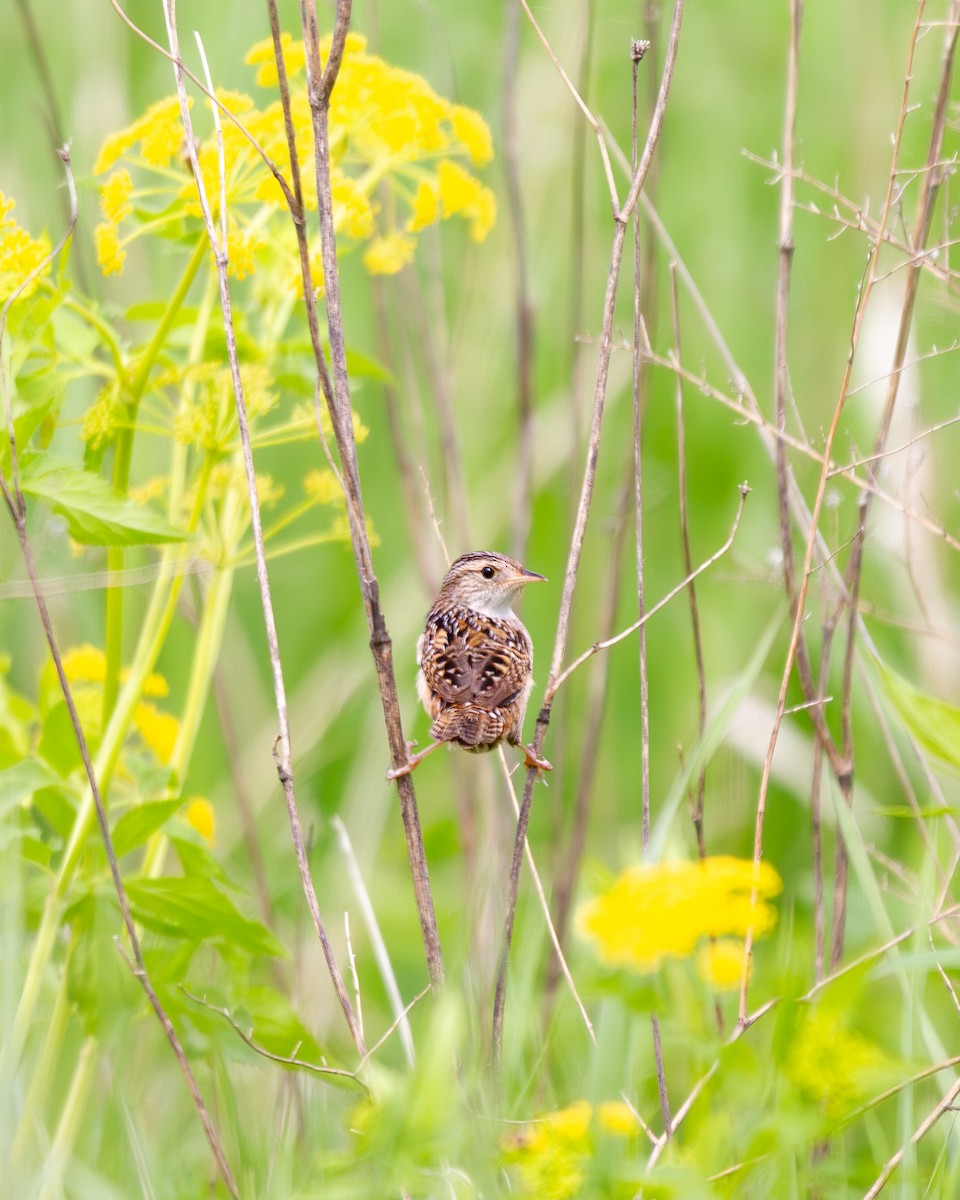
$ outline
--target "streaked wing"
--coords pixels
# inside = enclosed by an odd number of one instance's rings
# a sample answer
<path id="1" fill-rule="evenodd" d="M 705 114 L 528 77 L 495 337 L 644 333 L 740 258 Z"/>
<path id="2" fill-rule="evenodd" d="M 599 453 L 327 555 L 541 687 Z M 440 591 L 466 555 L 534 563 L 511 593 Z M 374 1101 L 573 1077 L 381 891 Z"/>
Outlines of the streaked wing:
<path id="1" fill-rule="evenodd" d="M 473 704 L 490 709 L 505 705 L 516 699 L 524 687 L 529 671 L 531 649 L 524 631 L 493 619 L 454 609 L 430 613 L 425 632 L 421 657 L 421 667 L 427 686 L 445 702 L 457 704 Z"/>

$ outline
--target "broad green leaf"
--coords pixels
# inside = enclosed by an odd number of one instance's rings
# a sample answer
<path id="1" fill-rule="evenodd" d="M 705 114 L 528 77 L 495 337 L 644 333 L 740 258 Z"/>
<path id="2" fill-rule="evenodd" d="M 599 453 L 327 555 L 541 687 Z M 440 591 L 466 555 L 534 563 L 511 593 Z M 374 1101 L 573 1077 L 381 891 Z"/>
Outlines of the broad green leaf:
<path id="1" fill-rule="evenodd" d="M 960 770 L 960 708 L 932 696 L 915 687 L 882 663 L 878 663 L 883 685 L 888 698 L 901 717 L 907 728 L 927 751 Z"/>
<path id="2" fill-rule="evenodd" d="M 64 779 L 83 765 L 74 727 L 65 701 L 61 699 L 52 705 L 44 718 L 37 752 Z"/>
<path id="3" fill-rule="evenodd" d="M 168 937 L 184 939 L 195 943 L 209 941 L 237 948 L 248 954 L 284 958 L 287 952 L 272 932 L 260 923 L 243 916 L 235 906 L 210 880 L 195 876 L 154 879 L 135 879 L 127 882 L 127 891 L 134 918 L 145 926 Z"/>
<path id="4" fill-rule="evenodd" d="M 199 876 L 215 880 L 224 886 L 235 891 L 241 890 L 237 884 L 231 880 L 220 863 L 204 843 L 200 836 L 191 827 L 189 834 L 170 834 L 170 841 L 176 852 L 185 875 L 190 876 Z M 177 823 L 181 830 L 185 829 L 185 823 Z"/>
<path id="5" fill-rule="evenodd" d="M 0 772 L 0 815 L 24 802 L 42 788 L 62 786 L 63 781 L 57 773 L 41 760 L 30 758 L 14 764 Z"/>
<path id="6" fill-rule="evenodd" d="M 42 819 L 62 840 L 66 841 L 72 833 L 76 817 L 77 805 L 74 796 L 62 786 L 40 788 L 34 795 L 33 804 Z"/>
<path id="7" fill-rule="evenodd" d="M 104 1037 L 117 1028 L 119 1015 L 134 1009 L 140 1002 L 142 995 L 114 940 L 122 928 L 116 897 L 112 892 L 95 893 L 90 892 L 70 907 L 66 916 L 75 936 L 68 960 L 67 977 L 68 993 L 88 1034 Z"/>
<path id="8" fill-rule="evenodd" d="M 115 853 L 119 858 L 141 845 L 169 819 L 182 805 L 184 799 L 180 798 L 141 804 L 124 813 L 117 822 L 112 834 Z"/>
<path id="9" fill-rule="evenodd" d="M 85 544 L 115 546 L 125 546 L 185 541 L 185 535 L 144 507 L 114 493 L 107 482 L 98 475 L 81 469 L 48 454 L 27 456 L 22 464 L 21 485 L 25 494 L 49 503 L 54 510 L 65 517 L 74 539 Z"/>

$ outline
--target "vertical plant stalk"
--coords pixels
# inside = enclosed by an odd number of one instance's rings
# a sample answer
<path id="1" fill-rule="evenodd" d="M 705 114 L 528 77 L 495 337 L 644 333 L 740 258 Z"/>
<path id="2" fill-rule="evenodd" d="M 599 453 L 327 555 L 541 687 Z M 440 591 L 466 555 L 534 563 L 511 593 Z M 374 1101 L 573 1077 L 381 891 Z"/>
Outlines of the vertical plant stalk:
<path id="1" fill-rule="evenodd" d="M 952 168 L 940 161 L 947 120 L 954 61 L 960 30 L 960 2 L 953 0 L 948 13 L 940 79 L 926 163 L 920 177 L 920 190 L 909 247 L 911 256 L 906 265 L 906 280 L 893 362 L 890 370 L 884 407 L 874 444 L 873 457 L 880 458 L 885 449 L 905 363 L 925 248 L 928 240 L 936 199 L 942 183 Z M 859 612 L 858 607 L 867 524 L 874 493 L 864 488 L 860 494 L 857 535 L 853 544 L 844 579 L 848 609 L 847 637 L 844 659 L 841 723 L 844 757 L 853 766 L 852 721 L 852 686 Z M 848 866 L 846 848 L 841 836 L 837 840 L 833 921 L 830 962 L 832 968 L 842 959 L 845 931 Z M 872 461 L 866 465 L 869 482 L 877 483 L 877 463 Z M 843 794 L 848 806 L 853 802 L 851 787 Z"/>
<path id="2" fill-rule="evenodd" d="M 821 471 L 809 519 L 807 538 L 794 611 L 790 641 L 786 656 L 773 723 L 763 765 L 756 811 L 753 857 L 757 869 L 762 857 L 765 813 L 772 763 L 786 704 L 786 694 L 798 655 L 804 612 L 814 553 L 819 537 L 819 522 L 829 476 L 833 448 L 845 406 L 866 311 L 878 273 L 878 263 L 886 229 L 892 212 L 897 182 L 897 167 L 908 110 L 909 91 L 913 75 L 913 59 L 923 20 L 925 0 L 920 0 L 908 50 L 902 97 L 884 200 L 875 239 L 857 297 L 848 353 L 836 403 L 823 448 Z M 738 1024 L 742 1025 L 747 1019 L 750 967 L 754 938 L 752 928 L 745 939 L 744 969 L 741 982 Z M 840 785 L 850 775 L 852 764 L 844 770 L 841 763 Z M 808 711 L 815 713 L 821 711 L 818 706 Z"/>
<path id="3" fill-rule="evenodd" d="M 603 656 L 591 676 L 585 710 L 585 726 L 582 742 L 582 753 L 569 834 L 566 840 L 566 850 L 556 871 L 553 883 L 553 919 L 561 946 L 566 943 L 572 899 L 584 851 L 603 721 L 608 696 L 609 656 Z M 614 635 L 617 608 L 623 569 L 623 551 L 634 488 L 634 470 L 631 450 L 629 467 L 618 504 L 610 559 L 611 563 L 601 625 L 603 640 Z M 544 1025 L 552 1007 L 562 971 L 560 957 L 554 954 L 549 961 L 544 992 Z"/>
<path id="4" fill-rule="evenodd" d="M 519 561 L 523 562 L 529 535 L 534 453 L 533 398 L 534 314 L 529 289 L 528 266 L 520 174 L 521 154 L 519 141 L 517 88 L 520 35 L 520 0 L 508 0 L 505 11 L 506 28 L 504 50 L 503 102 L 504 112 L 504 168 L 515 261 L 516 385 L 518 419 L 517 492 L 514 508 L 514 527 L 510 551 Z"/>
<path id="5" fill-rule="evenodd" d="M 126 373 L 119 379 L 120 397 L 125 409 L 124 423 L 118 433 L 114 451 L 113 486 L 118 495 L 126 496 L 129 486 L 138 411 L 151 371 L 161 351 L 175 319 L 204 260 L 206 252 L 206 240 L 200 237 L 149 343 L 131 373 Z M 111 584 L 107 589 L 105 599 L 105 646 L 106 668 L 102 699 L 103 726 L 109 721 L 119 693 L 123 648 L 124 588 Z M 122 573 L 126 559 L 126 548 L 109 546 L 107 553 L 107 568 L 111 578 Z"/>
<path id="6" fill-rule="evenodd" d="M 571 538 L 545 701 L 538 715 L 533 745 L 538 756 L 542 755 L 544 741 L 551 714 L 555 686 L 562 669 L 581 554 L 595 484 L 612 343 L 615 302 L 627 227 L 649 169 L 661 131 L 678 49 L 685 0 L 675 0 L 669 44 L 658 96 L 643 152 L 626 201 L 621 208 L 614 188 L 614 230 L 604 303 L 590 436 L 574 527 Z M 504 929 L 496 980 L 493 1015 L 492 1058 L 495 1071 L 499 1069 L 502 1045 L 506 982 L 519 887 L 519 879 L 537 769 L 528 768 L 526 775 L 505 902 Z M 599 126 L 557 63 L 562 77 L 592 124 L 599 132 Z M 601 133 L 602 159 L 609 165 L 609 156 Z M 536 29 L 525 0 L 521 0 Z"/>
<path id="7" fill-rule="evenodd" d="M 26 526 L 26 503 L 20 487 L 16 436 L 6 377 L 2 362 L 2 341 L 7 313 L 14 300 L 45 267 L 59 255 L 72 234 L 77 218 L 77 200 L 68 150 L 64 147 L 59 153 L 64 166 L 70 198 L 70 218 L 66 232 L 57 246 L 8 299 L 0 315 L 0 374 L 10 447 L 12 489 L 0 473 L 0 490 L 14 526 L 33 594 L 93 799 L 106 855 L 123 922 L 134 958 L 133 974 L 141 986 L 162 1027 L 186 1081 L 212 1151 L 231 1194 L 239 1200 L 239 1194 L 219 1139 L 176 1032 L 153 987 L 144 963 L 141 947 L 117 861 L 99 783 L 63 664 L 37 570 Z"/>
<path id="8" fill-rule="evenodd" d="M 324 389 L 339 450 L 354 556 L 369 629 L 392 765 L 397 768 L 406 762 L 407 754 L 392 658 L 392 644 L 381 607 L 364 514 L 353 430 L 349 379 L 347 368 L 331 197 L 329 127 L 329 101 L 341 65 L 351 12 L 351 0 L 339 0 L 330 52 L 325 66 L 321 69 L 315 0 L 301 0 L 301 16 L 307 61 L 309 94 L 315 142 L 315 163 L 327 318 L 333 374 Z M 442 988 L 444 976 L 442 956 L 414 788 L 409 773 L 396 780 L 428 970 L 433 987 Z M 296 151 L 291 141 L 291 158 Z"/>
<path id="9" fill-rule="evenodd" d="M 274 747 L 274 756 L 285 799 L 300 876 L 315 928 L 339 1002 L 355 1045 L 362 1058 L 365 1052 L 363 1038 L 319 910 L 319 905 L 311 877 L 295 794 L 286 694 L 265 554 L 253 456 L 236 344 L 228 277 L 227 215 L 222 140 L 218 109 L 213 108 L 220 161 L 220 233 L 216 229 L 197 156 L 197 143 L 193 130 L 180 58 L 174 0 L 164 0 L 164 14 L 187 145 L 187 152 L 197 188 L 205 227 L 216 264 L 226 345 L 231 372 L 250 507 L 251 525 L 257 565 L 257 574 L 274 685 L 279 731 Z M 213 88 L 208 75 L 208 88 L 212 93 Z"/>
<path id="10" fill-rule="evenodd" d="M 638 657 L 640 692 L 641 778 L 641 844 L 644 857 L 648 855 L 650 834 L 650 757 L 649 678 L 647 669 L 643 524 L 642 418 L 644 373 L 642 359 L 643 337 L 641 235 L 639 212 L 635 207 L 633 214 L 634 236 L 634 258 L 632 374 L 636 583 L 638 616 L 642 623 L 639 630 Z M 650 1015 L 652 1040 L 663 1127 L 668 1137 L 671 1127 L 671 1116 L 665 1072 L 659 1014 L 653 1010 Z M 638 80 L 639 66 L 649 44 L 635 39 L 631 47 L 632 75 L 632 168 L 635 174 L 638 166 Z"/>

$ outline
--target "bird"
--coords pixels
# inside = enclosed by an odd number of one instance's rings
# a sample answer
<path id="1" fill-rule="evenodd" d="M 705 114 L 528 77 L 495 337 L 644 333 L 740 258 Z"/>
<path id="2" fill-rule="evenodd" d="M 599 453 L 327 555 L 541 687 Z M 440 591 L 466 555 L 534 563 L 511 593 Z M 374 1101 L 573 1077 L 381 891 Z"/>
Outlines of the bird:
<path id="1" fill-rule="evenodd" d="M 503 741 L 522 750 L 526 766 L 549 771 L 553 766 L 522 741 L 522 722 L 532 686 L 533 647 L 531 637 L 512 609 L 526 583 L 547 581 L 544 576 L 523 567 L 517 560 L 493 551 L 465 553 L 449 566 L 417 644 L 417 694 L 432 721 L 430 746 L 414 755 L 415 742 L 407 742 L 407 762 L 386 772 L 389 781 L 410 773 L 430 752 L 447 743 L 475 753 L 490 751 Z"/>

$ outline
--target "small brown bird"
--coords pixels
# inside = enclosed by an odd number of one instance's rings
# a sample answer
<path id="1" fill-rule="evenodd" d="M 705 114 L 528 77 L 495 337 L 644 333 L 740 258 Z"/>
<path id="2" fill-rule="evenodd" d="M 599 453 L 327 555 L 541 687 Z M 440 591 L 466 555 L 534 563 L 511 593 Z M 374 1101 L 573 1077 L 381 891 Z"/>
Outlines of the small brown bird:
<path id="1" fill-rule="evenodd" d="M 473 752 L 486 752 L 504 741 L 521 749 L 527 766 L 547 771 L 553 767 L 522 742 L 522 723 L 532 684 L 533 647 L 529 634 L 512 609 L 525 584 L 546 578 L 523 567 L 518 561 L 495 552 L 473 552 L 456 559 L 445 577 L 417 645 L 417 693 L 433 722 L 430 733 L 435 742 L 411 758 L 413 743 L 407 743 L 408 760 L 403 766 L 386 771 L 390 781 L 410 772 L 430 753 L 445 742 Z"/>

